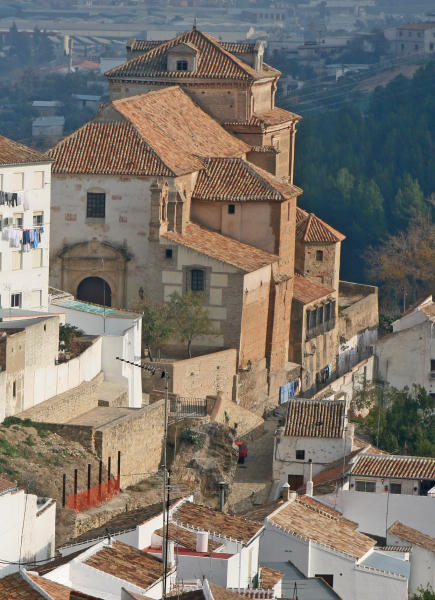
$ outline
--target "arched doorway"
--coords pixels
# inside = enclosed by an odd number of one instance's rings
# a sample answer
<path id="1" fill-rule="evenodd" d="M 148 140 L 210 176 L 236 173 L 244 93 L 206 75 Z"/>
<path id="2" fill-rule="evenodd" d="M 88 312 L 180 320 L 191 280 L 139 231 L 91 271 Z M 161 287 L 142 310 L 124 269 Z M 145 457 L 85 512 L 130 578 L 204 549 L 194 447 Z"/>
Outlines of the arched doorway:
<path id="1" fill-rule="evenodd" d="M 89 277 L 82 280 L 77 289 L 77 298 L 82 301 L 89 302 L 106 306 L 111 306 L 111 288 L 105 280 L 99 277 Z"/>

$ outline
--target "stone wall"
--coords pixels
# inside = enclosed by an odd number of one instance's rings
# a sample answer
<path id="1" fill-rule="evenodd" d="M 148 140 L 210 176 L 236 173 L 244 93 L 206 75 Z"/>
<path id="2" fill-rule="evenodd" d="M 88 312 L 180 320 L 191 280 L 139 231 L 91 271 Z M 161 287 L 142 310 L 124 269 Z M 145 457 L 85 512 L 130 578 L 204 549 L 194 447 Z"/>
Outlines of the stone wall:
<path id="1" fill-rule="evenodd" d="M 340 281 L 339 288 L 339 300 L 340 304 L 339 319 L 339 335 L 347 341 L 362 331 L 368 328 L 377 327 L 379 322 L 378 305 L 378 287 L 348 282 Z M 350 299 L 356 296 L 360 296 L 359 300 L 346 306 L 346 297 Z"/>
<path id="2" fill-rule="evenodd" d="M 169 362 L 162 361 L 152 363 L 157 367 L 167 369 L 169 374 L 169 391 L 183 397 L 201 398 L 221 392 L 228 398 L 232 398 L 237 365 L 237 350 L 229 349 L 184 360 Z M 143 391 L 150 392 L 155 389 L 164 390 L 164 380 L 156 376 L 150 376 L 146 371 L 142 371 Z"/>
<path id="3" fill-rule="evenodd" d="M 43 402 L 18 414 L 21 419 L 30 419 L 37 422 L 56 423 L 60 424 L 65 423 L 81 414 L 98 406 L 98 401 L 95 393 L 105 376 L 101 372 L 89 382 L 85 382 L 71 390 Z"/>

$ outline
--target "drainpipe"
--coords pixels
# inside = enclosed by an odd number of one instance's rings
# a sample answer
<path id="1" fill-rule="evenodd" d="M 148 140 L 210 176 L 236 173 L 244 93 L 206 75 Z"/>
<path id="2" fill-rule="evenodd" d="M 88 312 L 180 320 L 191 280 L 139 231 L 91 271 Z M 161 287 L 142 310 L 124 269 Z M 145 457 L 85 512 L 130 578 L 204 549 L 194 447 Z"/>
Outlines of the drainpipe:
<path id="1" fill-rule="evenodd" d="M 310 458 L 308 462 L 309 464 L 309 478 L 306 484 L 306 495 L 310 497 L 314 496 L 313 495 L 313 490 L 312 471 L 312 459 Z"/>

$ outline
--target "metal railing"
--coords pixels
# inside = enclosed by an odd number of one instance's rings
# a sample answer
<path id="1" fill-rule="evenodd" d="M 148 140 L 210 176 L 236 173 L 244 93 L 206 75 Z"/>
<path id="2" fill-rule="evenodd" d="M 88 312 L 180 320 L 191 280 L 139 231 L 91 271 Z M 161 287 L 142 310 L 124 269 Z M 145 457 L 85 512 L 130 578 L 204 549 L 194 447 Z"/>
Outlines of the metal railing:
<path id="1" fill-rule="evenodd" d="M 171 416 L 177 415 L 180 416 L 207 416 L 207 403 L 206 399 L 198 398 L 193 398 L 176 396 L 178 397 L 174 399 L 170 399 L 169 404 L 169 412 Z"/>

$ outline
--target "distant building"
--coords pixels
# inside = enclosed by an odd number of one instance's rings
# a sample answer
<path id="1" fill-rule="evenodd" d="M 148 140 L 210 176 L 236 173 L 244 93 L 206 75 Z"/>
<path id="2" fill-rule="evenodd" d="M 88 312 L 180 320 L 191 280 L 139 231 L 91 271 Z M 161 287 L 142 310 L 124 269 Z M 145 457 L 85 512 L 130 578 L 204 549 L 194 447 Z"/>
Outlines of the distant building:
<path id="1" fill-rule="evenodd" d="M 19 308 L 35 310 L 46 310 L 48 303 L 48 288 L 50 219 L 51 160 L 39 152 L 0 135 L 0 308 Z"/>
<path id="2" fill-rule="evenodd" d="M 428 393 L 435 396 L 435 340 L 434 335 L 435 313 L 435 304 L 431 295 L 412 307 L 393 323 L 393 332 L 379 339 L 375 346 L 378 376 L 385 382 L 398 389 L 402 389 L 406 386 L 410 387 L 414 384 L 424 387 Z"/>
<path id="3" fill-rule="evenodd" d="M 82 108 L 88 108 L 97 109 L 101 99 L 101 96 L 95 95 L 73 94 L 73 98 L 78 105 Z"/>
<path id="4" fill-rule="evenodd" d="M 32 102 L 32 108 L 39 112 L 40 116 L 45 117 L 50 116 L 54 116 L 57 110 L 61 105 L 61 101 L 50 100 L 52 101 L 46 100 L 36 100 Z"/>
<path id="5" fill-rule="evenodd" d="M 0 555 L 2 559 L 0 566 L 0 598 L 11 598 L 15 595 L 3 595 L 2 582 L 5 577 L 20 570 L 20 562 L 27 565 L 33 561 L 41 562 L 54 556 L 55 550 L 55 526 L 56 506 L 55 501 L 49 498 L 41 498 L 32 494 L 28 494 L 16 484 L 2 475 L 0 479 Z"/>
<path id="6" fill-rule="evenodd" d="M 65 116 L 45 116 L 35 119 L 32 123 L 32 137 L 35 139 L 46 139 L 55 140 L 62 137 L 65 123 Z"/>
<path id="7" fill-rule="evenodd" d="M 435 21 L 430 22 L 425 22 L 413 23 L 401 26 L 396 29 L 396 55 L 401 56 L 406 56 L 418 54 L 427 54 L 435 52 Z"/>

